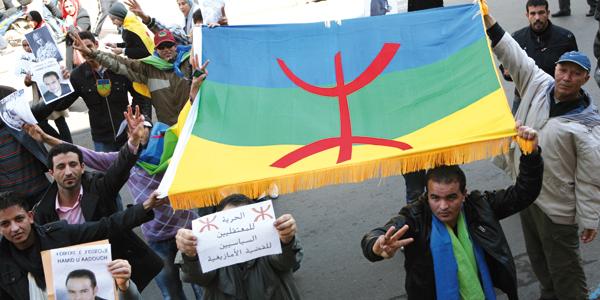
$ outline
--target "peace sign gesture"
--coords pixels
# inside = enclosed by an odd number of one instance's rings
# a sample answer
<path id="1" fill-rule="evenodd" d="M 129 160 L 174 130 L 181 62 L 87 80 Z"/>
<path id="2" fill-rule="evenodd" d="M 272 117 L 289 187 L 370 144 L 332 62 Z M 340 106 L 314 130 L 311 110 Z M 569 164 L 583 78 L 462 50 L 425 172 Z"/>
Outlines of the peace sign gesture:
<path id="1" fill-rule="evenodd" d="M 408 230 L 408 225 L 405 225 L 396 231 L 395 226 L 391 226 L 384 235 L 379 236 L 374 244 L 372 249 L 375 254 L 384 258 L 390 258 L 394 256 L 397 250 L 413 242 L 413 238 L 401 239 L 401 238 Z"/>

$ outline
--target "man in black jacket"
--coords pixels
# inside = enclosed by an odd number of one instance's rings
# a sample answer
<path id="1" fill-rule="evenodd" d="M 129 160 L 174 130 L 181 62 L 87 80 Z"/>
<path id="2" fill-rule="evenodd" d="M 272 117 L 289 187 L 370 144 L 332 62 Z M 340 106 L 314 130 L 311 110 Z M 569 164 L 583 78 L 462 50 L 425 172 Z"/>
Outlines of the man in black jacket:
<path id="1" fill-rule="evenodd" d="M 364 256 L 372 262 L 393 257 L 397 250 L 404 246 L 406 278 L 405 287 L 409 299 L 482 299 L 494 292 L 493 285 L 506 293 L 509 299 L 518 299 L 515 267 L 510 249 L 499 221 L 522 210 L 534 202 L 540 191 L 543 177 L 543 162 L 537 144 L 537 133 L 529 127 L 519 126 L 518 137 L 532 141 L 535 150 L 531 154 L 521 156 L 520 172 L 515 185 L 503 190 L 482 193 L 477 191 L 467 194 L 465 176 L 458 166 L 444 166 L 430 170 L 427 174 L 427 193 L 416 202 L 405 207 L 383 227 L 372 230 L 363 237 L 361 244 Z"/>
<path id="2" fill-rule="evenodd" d="M 561 55 L 570 51 L 578 51 L 576 39 L 572 32 L 562 27 L 553 24 L 549 19 L 550 12 L 547 0 L 528 0 L 526 4 L 526 16 L 529 22 L 529 25 L 513 33 L 512 36 L 541 69 L 550 75 L 554 76 L 555 65 Z M 514 114 L 518 108 L 521 100 L 516 88 L 512 109 Z M 512 81 L 508 71 L 501 66 L 504 78 L 509 81 Z"/>
<path id="3" fill-rule="evenodd" d="M 152 209 L 166 203 L 164 200 L 158 200 L 155 194 L 144 202 L 117 213 L 107 218 L 103 218 L 97 221 L 78 225 L 70 225 L 63 221 L 40 225 L 34 222 L 33 215 L 24 199 L 11 192 L 1 192 L 0 198 L 0 253 L 0 300 L 30 300 L 30 289 L 46 290 L 44 271 L 42 267 L 41 251 L 95 241 L 105 239 L 112 233 L 131 229 L 154 218 Z M 28 278 L 32 278 L 36 282 L 30 282 Z"/>
<path id="4" fill-rule="evenodd" d="M 36 223 L 43 224 L 65 219 L 69 224 L 82 224 L 89 221 L 97 221 L 104 217 L 108 217 L 118 211 L 114 200 L 119 191 L 129 178 L 130 170 L 138 159 L 137 151 L 144 132 L 143 119 L 139 114 L 139 109 L 136 118 L 127 113 L 129 123 L 133 124 L 128 142 L 121 149 L 117 159 L 105 174 L 85 171 L 82 153 L 76 146 L 69 144 L 60 144 L 50 149 L 48 159 L 51 174 L 55 181 L 34 209 Z M 129 260 L 133 268 L 132 279 L 141 291 L 162 269 L 162 261 L 139 237 L 129 230 L 110 233 L 109 239 L 113 247 L 113 257 Z"/>

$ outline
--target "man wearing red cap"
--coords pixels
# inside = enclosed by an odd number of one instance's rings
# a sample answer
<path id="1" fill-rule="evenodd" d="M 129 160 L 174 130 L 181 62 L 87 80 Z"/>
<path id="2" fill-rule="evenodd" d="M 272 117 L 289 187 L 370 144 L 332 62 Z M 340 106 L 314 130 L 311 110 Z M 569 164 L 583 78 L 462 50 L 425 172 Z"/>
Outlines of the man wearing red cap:
<path id="1" fill-rule="evenodd" d="M 189 62 L 191 46 L 178 45 L 172 34 L 167 30 L 161 30 L 154 36 L 155 51 L 153 55 L 140 60 L 127 59 L 113 54 L 99 51 L 88 47 L 79 40 L 77 36 L 72 36 L 75 42 L 74 48 L 80 51 L 84 56 L 92 58 L 103 66 L 117 73 L 128 77 L 131 81 L 147 83 L 152 99 L 152 104 L 156 111 L 158 121 L 170 125 L 176 124 L 179 113 L 189 98 L 192 70 L 193 69 Z"/>

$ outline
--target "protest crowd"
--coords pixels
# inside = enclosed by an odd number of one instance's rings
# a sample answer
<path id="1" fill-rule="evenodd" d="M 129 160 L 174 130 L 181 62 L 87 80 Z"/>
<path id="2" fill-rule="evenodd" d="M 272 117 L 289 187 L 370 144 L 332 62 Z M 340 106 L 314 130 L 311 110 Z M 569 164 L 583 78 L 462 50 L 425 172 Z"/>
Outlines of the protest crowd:
<path id="1" fill-rule="evenodd" d="M 223 196 L 216 206 L 193 209 L 173 209 L 168 197 L 160 198 L 157 190 L 166 171 L 155 166 L 162 156 L 166 130 L 181 121 L 180 112 L 195 101 L 210 68 L 209 61 L 200 61 L 193 48 L 193 29 L 202 26 L 227 28 L 228 21 L 223 8 L 206 13 L 195 0 L 169 0 L 160 4 L 178 6 L 183 27 L 166 26 L 155 16 L 148 15 L 136 0 L 98 0 L 98 14 L 94 25 L 87 10 L 79 0 L 44 0 L 44 11 L 28 11 L 26 17 L 34 31 L 22 42 L 23 60 L 38 63 L 49 57 L 45 69 L 23 70 L 23 86 L 0 85 L 0 100 L 25 87 L 32 90 L 31 112 L 38 124 L 27 123 L 16 129 L 0 119 L 0 300 L 46 299 L 55 292 L 46 283 L 50 273 L 41 252 L 108 239 L 112 256 L 104 271 L 112 277 L 117 299 L 142 299 L 141 292 L 154 280 L 164 299 L 185 299 L 184 286 L 189 284 L 196 299 L 301 299 L 301 294 L 294 281 L 294 272 L 302 269 L 303 248 L 297 234 L 296 218 L 287 213 L 277 217 L 268 226 L 280 247 L 278 254 L 265 255 L 229 265 L 212 267 L 198 251 L 201 242 L 192 229 L 194 220 L 215 213 L 222 216 L 278 197 L 276 185 L 257 199 L 238 193 Z M 395 209 L 377 229 L 366 228 L 364 237 L 350 237 L 359 243 L 366 260 L 380 264 L 400 253 L 404 254 L 405 286 L 407 299 L 496 299 L 497 294 L 518 300 L 517 269 L 500 221 L 512 215 L 520 214 L 527 253 L 540 288 L 539 299 L 592 299 L 582 264 L 580 246 L 596 240 L 600 218 L 600 115 L 589 93 L 581 87 L 590 79 L 600 85 L 600 25 L 594 43 L 594 53 L 580 52 L 574 33 L 551 22 L 548 0 L 523 0 L 518 13 L 525 12 L 529 25 L 511 34 L 506 32 L 483 0 L 479 1 L 488 41 L 500 67 L 501 78 L 514 82 L 515 90 L 505 93 L 511 96 L 517 146 L 494 160 L 512 178 L 512 185 L 493 191 L 466 191 L 466 175 L 458 165 L 441 165 L 425 170 L 403 174 L 406 184 L 406 206 Z M 68 299 L 100 299 L 98 274 L 85 270 L 72 270 L 58 285 L 66 286 Z M 75 144 L 65 119 L 69 117 L 69 107 L 81 98 L 89 111 L 90 132 L 94 150 Z M 408 0 L 407 13 L 444 7 L 443 0 Z M 109 20 L 118 28 L 122 43 L 101 41 L 102 24 Z M 390 9 L 387 0 L 371 0 L 371 16 L 385 15 Z M 552 17 L 570 17 L 569 0 L 560 0 L 560 8 Z M 600 5 L 594 0 L 588 0 L 590 16 L 600 21 Z M 134 203 L 125 206 L 119 193 L 126 184 Z M 42 29 L 57 37 L 56 42 L 46 39 Z M 64 58 L 54 48 L 63 46 Z M 141 237 L 132 230 L 140 226 Z"/>

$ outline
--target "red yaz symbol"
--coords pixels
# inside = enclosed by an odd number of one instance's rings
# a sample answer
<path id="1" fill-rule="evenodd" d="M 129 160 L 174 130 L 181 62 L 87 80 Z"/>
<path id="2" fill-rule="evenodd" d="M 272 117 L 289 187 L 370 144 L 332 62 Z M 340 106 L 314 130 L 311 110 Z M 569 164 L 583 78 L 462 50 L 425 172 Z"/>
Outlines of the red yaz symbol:
<path id="1" fill-rule="evenodd" d="M 211 231 L 211 227 L 214 227 L 215 230 L 218 230 L 218 227 L 215 225 L 211 223 L 214 222 L 216 218 L 216 216 L 213 216 L 213 218 L 209 220 L 209 217 L 204 218 L 204 221 L 203 219 L 199 219 L 199 222 L 205 225 L 200 228 L 200 232 L 202 232 L 206 229 L 207 231 Z"/>
<path id="2" fill-rule="evenodd" d="M 270 208 L 270 203 L 266 208 L 262 207 L 258 210 L 256 208 L 252 208 L 252 212 L 253 211 L 258 214 L 254 220 L 254 222 L 257 222 L 259 219 L 260 217 L 263 221 L 268 219 L 266 218 L 274 219 L 274 217 L 267 213 Z"/>
<path id="3" fill-rule="evenodd" d="M 327 138 L 319 140 L 295 150 L 282 157 L 271 165 L 272 167 L 285 168 L 305 158 L 335 147 L 339 147 L 339 152 L 337 162 L 338 164 L 351 159 L 352 155 L 352 145 L 357 144 L 373 145 L 397 148 L 403 150 L 407 150 L 413 148 L 408 144 L 392 140 L 373 137 L 359 136 L 354 136 L 352 133 L 350 112 L 347 97 L 351 94 L 361 89 L 366 86 L 379 76 L 392 60 L 399 48 L 401 44 L 393 43 L 385 43 L 379 53 L 367 68 L 354 80 L 346 85 L 342 65 L 341 51 L 335 55 L 336 86 L 329 88 L 318 87 L 307 83 L 298 77 L 290 70 L 282 59 L 277 59 L 279 66 L 288 78 L 296 85 L 310 93 L 326 97 L 338 97 L 340 120 L 340 137 Z"/>

